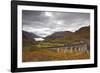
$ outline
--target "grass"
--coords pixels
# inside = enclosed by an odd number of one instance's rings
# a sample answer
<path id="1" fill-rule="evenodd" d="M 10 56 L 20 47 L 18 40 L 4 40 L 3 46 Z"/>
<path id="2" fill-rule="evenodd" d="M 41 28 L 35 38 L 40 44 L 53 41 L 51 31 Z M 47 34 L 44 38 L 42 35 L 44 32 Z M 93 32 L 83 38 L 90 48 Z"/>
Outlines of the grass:
<path id="1" fill-rule="evenodd" d="M 65 60 L 76 60 L 85 59 L 89 59 L 90 57 L 90 53 L 88 52 L 89 53 L 83 52 L 71 52 L 73 53 L 68 52 L 64 53 L 63 50 L 63 48 L 58 54 L 58 52 L 47 49 L 37 49 L 39 50 L 34 50 L 28 51 L 30 50 L 24 50 L 22 53 L 22 61 L 25 62 L 32 62 L 45 61 L 52 61 Z"/>

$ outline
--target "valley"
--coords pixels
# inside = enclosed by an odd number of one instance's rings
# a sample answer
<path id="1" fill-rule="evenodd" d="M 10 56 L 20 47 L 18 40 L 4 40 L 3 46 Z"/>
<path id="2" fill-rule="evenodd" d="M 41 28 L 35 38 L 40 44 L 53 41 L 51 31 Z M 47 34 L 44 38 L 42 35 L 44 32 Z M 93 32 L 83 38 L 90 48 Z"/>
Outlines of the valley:
<path id="1" fill-rule="evenodd" d="M 23 43 L 22 47 L 23 45 L 22 52 L 22 61 L 25 62 L 30 62 L 45 61 L 51 61 L 66 60 L 73 60 L 88 59 L 90 58 L 90 26 L 85 26 L 87 27 L 83 27 L 78 30 L 74 32 L 66 31 L 56 32 L 48 36 L 43 38 L 45 40 L 39 41 L 37 41 L 33 38 L 41 38 L 41 37 L 29 32 L 23 31 L 23 38 L 22 43 Z"/>

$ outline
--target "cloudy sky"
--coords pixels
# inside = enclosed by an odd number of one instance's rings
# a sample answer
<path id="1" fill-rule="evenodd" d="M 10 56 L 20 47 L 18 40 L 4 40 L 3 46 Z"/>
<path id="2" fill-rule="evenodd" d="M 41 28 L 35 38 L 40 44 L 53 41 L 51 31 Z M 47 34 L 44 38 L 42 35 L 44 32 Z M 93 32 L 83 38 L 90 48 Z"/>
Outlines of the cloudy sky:
<path id="1" fill-rule="evenodd" d="M 22 13 L 22 22 L 23 30 L 30 32 L 32 32 L 37 35 L 43 37 L 45 37 L 52 34 L 52 33 L 62 31 L 69 31 L 74 32 L 80 28 L 85 26 L 89 26 L 90 22 L 90 14 L 88 13 L 82 13 L 66 12 L 55 12 L 39 11 L 35 11 L 23 10 Z"/>

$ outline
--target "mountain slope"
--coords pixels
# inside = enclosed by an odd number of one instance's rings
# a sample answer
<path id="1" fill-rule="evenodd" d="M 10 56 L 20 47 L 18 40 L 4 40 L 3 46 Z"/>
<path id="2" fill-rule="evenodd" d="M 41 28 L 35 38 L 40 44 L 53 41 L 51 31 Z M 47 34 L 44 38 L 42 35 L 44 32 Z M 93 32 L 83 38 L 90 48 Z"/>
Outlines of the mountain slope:
<path id="1" fill-rule="evenodd" d="M 78 37 L 79 35 L 79 38 L 89 39 L 90 37 L 90 26 L 86 27 L 83 27 L 76 31 L 75 33 Z"/>
<path id="2" fill-rule="evenodd" d="M 35 38 L 36 38 L 40 37 L 30 32 L 24 31 L 22 31 L 22 39 L 23 47 L 31 47 L 33 43 L 34 45 L 35 43 L 34 37 Z"/>
<path id="3" fill-rule="evenodd" d="M 64 31 L 62 32 L 56 32 L 51 35 L 48 36 L 44 39 L 55 39 L 60 38 L 58 39 L 63 38 L 65 38 L 63 37 L 72 35 L 72 32 L 68 31 Z"/>
<path id="4" fill-rule="evenodd" d="M 56 32 L 51 35 L 47 36 L 45 39 L 45 41 L 51 42 L 54 43 L 52 42 L 57 43 L 61 43 L 66 44 L 64 43 L 68 44 L 69 43 L 70 44 L 76 42 L 83 41 L 87 43 L 88 42 L 89 44 L 90 38 L 90 26 L 86 27 L 83 27 L 78 30 L 75 32 L 66 31 L 60 32 Z"/>
<path id="5" fill-rule="evenodd" d="M 22 31 L 23 38 L 26 39 L 24 38 L 28 39 L 39 38 L 39 36 L 38 36 L 33 33 L 25 31 Z"/>

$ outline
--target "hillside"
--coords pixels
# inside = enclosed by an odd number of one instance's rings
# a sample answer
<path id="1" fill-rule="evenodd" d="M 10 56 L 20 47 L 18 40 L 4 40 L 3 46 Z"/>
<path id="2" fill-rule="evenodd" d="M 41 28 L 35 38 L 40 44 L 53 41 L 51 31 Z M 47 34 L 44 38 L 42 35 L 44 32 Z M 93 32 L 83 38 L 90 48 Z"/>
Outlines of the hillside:
<path id="1" fill-rule="evenodd" d="M 48 36 L 44 39 L 51 39 L 64 38 L 65 36 L 69 36 L 72 35 L 72 32 L 68 31 L 64 31 L 60 32 L 56 32 L 51 35 Z"/>
<path id="2" fill-rule="evenodd" d="M 22 32 L 23 38 L 28 39 L 38 38 L 40 36 L 35 35 L 34 33 L 28 32 L 23 30 Z"/>
<path id="3" fill-rule="evenodd" d="M 22 36 L 23 40 L 22 38 L 23 48 L 24 50 L 29 49 L 31 48 L 33 44 L 36 44 L 35 40 L 34 39 L 34 38 L 38 38 L 40 36 L 38 36 L 33 33 L 25 31 L 22 31 Z"/>
<path id="4" fill-rule="evenodd" d="M 78 30 L 75 32 L 66 31 L 60 32 L 56 32 L 51 35 L 46 37 L 45 40 L 46 41 L 52 41 L 50 40 L 54 41 L 55 40 L 57 42 L 67 43 L 68 41 L 71 42 L 72 40 L 72 42 L 84 40 L 82 41 L 87 40 L 89 40 L 90 36 L 90 27 L 89 26 L 87 27 L 83 27 Z"/>

